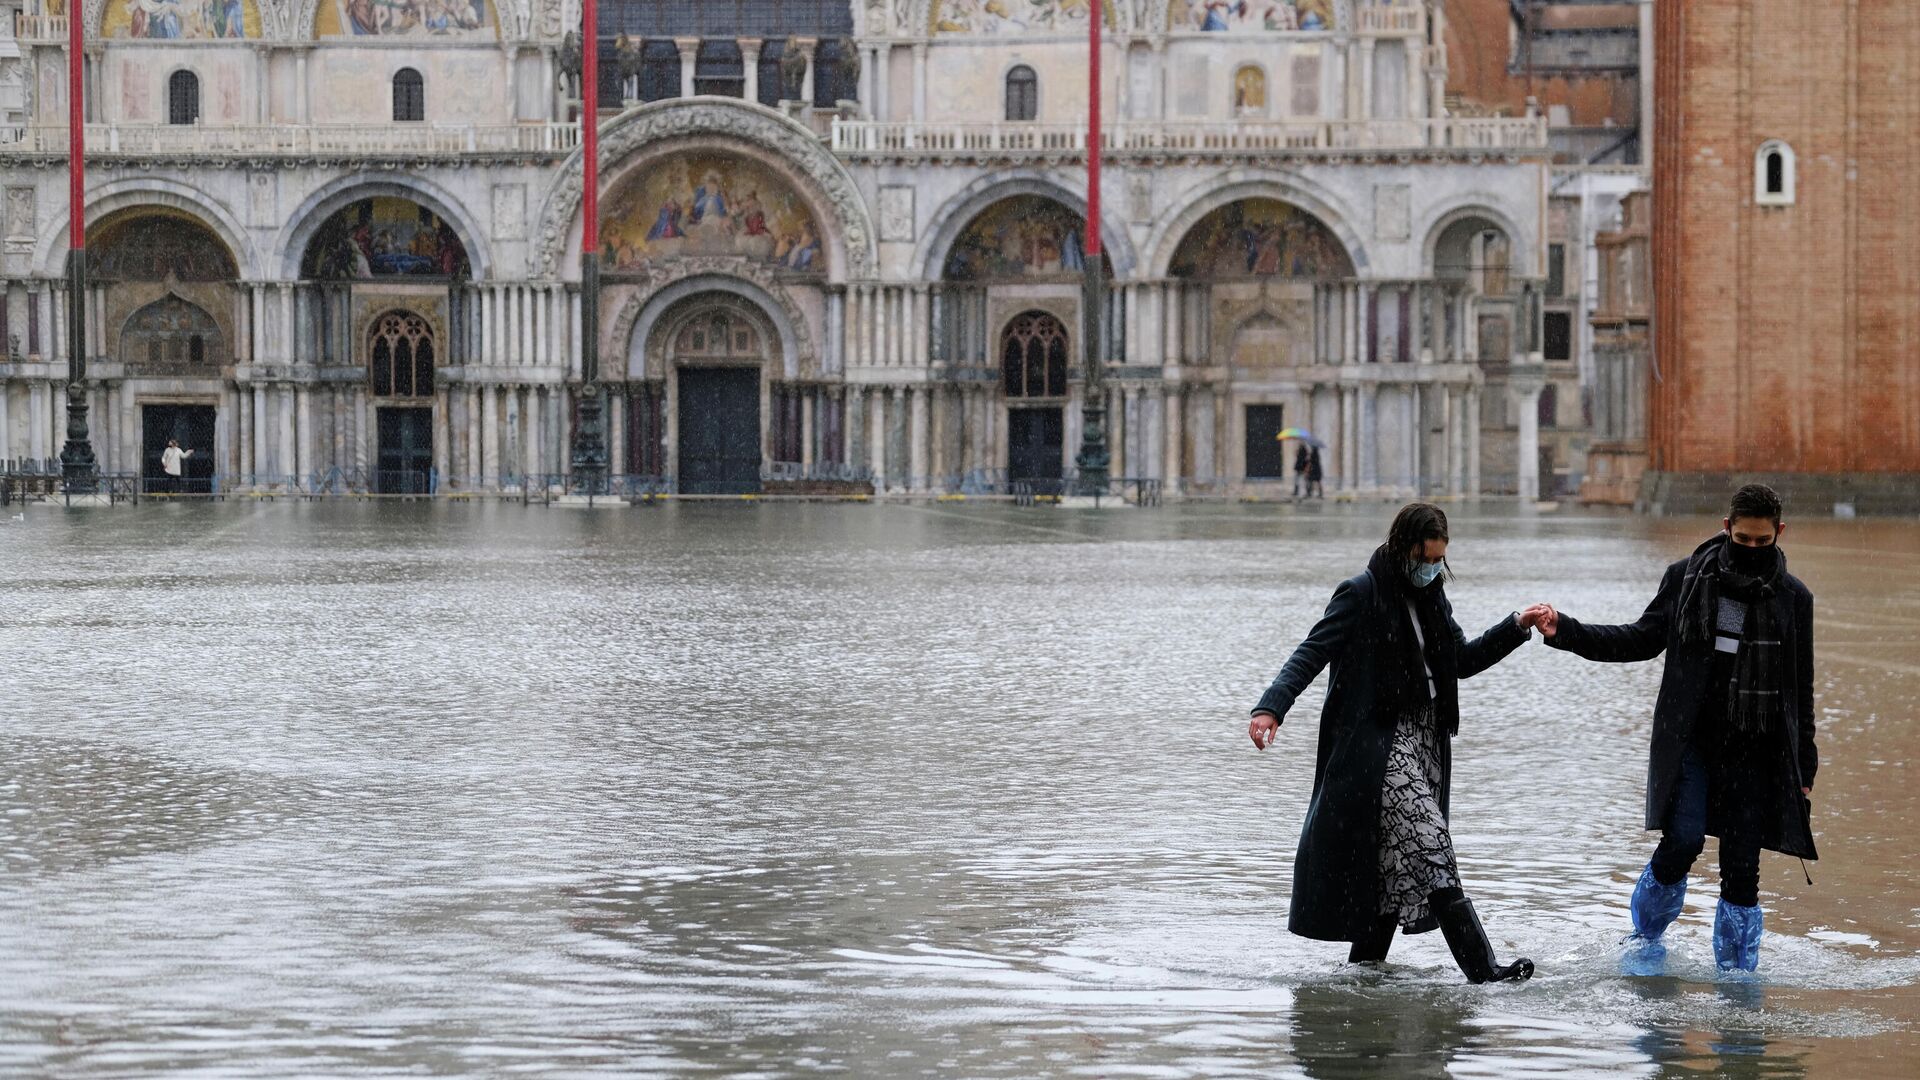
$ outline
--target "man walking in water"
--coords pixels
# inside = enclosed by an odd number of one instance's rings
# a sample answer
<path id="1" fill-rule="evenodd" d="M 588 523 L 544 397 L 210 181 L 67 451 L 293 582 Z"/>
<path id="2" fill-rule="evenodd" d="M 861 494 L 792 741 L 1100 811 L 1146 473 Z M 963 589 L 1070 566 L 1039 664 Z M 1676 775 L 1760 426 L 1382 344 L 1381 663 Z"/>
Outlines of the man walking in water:
<path id="1" fill-rule="evenodd" d="M 1787 572 L 1779 540 L 1784 531 L 1780 499 L 1770 487 L 1753 483 L 1735 493 L 1721 531 L 1667 569 L 1657 594 L 1636 623 L 1612 626 L 1590 625 L 1554 611 L 1540 622 L 1548 644 L 1595 661 L 1633 662 L 1668 654 L 1654 716 L 1644 824 L 1663 836 L 1639 878 L 1630 905 L 1634 932 L 1624 962 L 1631 974 L 1657 974 L 1666 953 L 1660 937 L 1683 908 L 1687 874 L 1709 835 L 1718 836 L 1722 883 L 1712 940 L 1719 969 L 1751 971 L 1757 966 L 1763 919 L 1757 896 L 1759 855 L 1763 848 L 1807 859 L 1817 859 L 1810 828 L 1810 794 L 1818 762 L 1813 711 L 1813 597 L 1804 584 Z"/>

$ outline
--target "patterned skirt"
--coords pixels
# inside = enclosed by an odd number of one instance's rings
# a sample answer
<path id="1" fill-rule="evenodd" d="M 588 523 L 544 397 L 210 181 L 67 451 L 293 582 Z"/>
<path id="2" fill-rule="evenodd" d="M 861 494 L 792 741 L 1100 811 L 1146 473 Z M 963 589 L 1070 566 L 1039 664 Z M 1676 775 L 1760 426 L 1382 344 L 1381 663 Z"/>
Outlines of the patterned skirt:
<path id="1" fill-rule="evenodd" d="M 1409 927 L 1429 917 L 1429 895 L 1437 889 L 1460 886 L 1455 857 L 1447 822 L 1436 798 L 1442 782 L 1437 730 L 1433 707 L 1429 704 L 1399 719 L 1387 762 L 1381 804 L 1379 867 L 1382 890 L 1379 914 L 1396 918 L 1403 927 Z"/>

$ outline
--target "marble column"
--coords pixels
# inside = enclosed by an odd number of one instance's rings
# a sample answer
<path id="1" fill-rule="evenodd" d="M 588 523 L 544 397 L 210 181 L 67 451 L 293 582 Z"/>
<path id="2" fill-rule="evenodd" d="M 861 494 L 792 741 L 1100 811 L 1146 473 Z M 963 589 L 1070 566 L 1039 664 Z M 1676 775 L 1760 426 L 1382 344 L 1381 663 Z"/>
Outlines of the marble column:
<path id="1" fill-rule="evenodd" d="M 1522 372 L 1516 364 L 1509 385 L 1512 407 L 1518 410 L 1516 459 L 1518 496 L 1523 503 L 1536 502 L 1540 496 L 1538 403 L 1545 384 L 1543 376 L 1537 372 Z"/>
<path id="2" fill-rule="evenodd" d="M 908 435 L 909 487 L 914 490 L 924 490 L 929 487 L 929 458 L 928 453 L 930 416 L 928 389 L 922 385 L 910 388 L 910 421 Z"/>
<path id="3" fill-rule="evenodd" d="M 676 37 L 672 39 L 677 49 L 680 63 L 680 96 L 685 99 L 695 95 L 695 73 L 700 37 Z"/>
<path id="4" fill-rule="evenodd" d="M 499 388 L 489 383 L 481 388 L 481 475 L 479 487 L 484 490 L 496 485 L 500 472 L 500 459 Z"/>
<path id="5" fill-rule="evenodd" d="M 527 389 L 526 424 L 526 471 L 537 476 L 543 475 L 549 470 L 542 433 L 542 416 L 545 406 L 542 387 L 530 385 Z"/>
<path id="6" fill-rule="evenodd" d="M 1378 408 L 1378 384 L 1369 382 L 1359 388 L 1358 418 L 1359 422 L 1360 485 L 1367 490 L 1377 490 L 1381 485 L 1380 470 Z"/>
<path id="7" fill-rule="evenodd" d="M 1176 384 L 1166 388 L 1164 409 L 1165 421 L 1164 463 L 1163 480 L 1169 494 L 1177 491 L 1183 478 L 1184 440 L 1184 396 L 1182 387 Z"/>
<path id="8" fill-rule="evenodd" d="M 750 103 L 757 103 L 759 99 L 759 63 L 764 41 L 760 38 L 741 38 L 736 41 L 742 56 L 744 79 L 743 99 Z"/>
<path id="9" fill-rule="evenodd" d="M 1482 492 L 1481 459 L 1481 425 L 1480 386 L 1469 384 L 1466 396 L 1466 414 L 1464 429 L 1466 436 L 1466 495 L 1477 498 Z"/>

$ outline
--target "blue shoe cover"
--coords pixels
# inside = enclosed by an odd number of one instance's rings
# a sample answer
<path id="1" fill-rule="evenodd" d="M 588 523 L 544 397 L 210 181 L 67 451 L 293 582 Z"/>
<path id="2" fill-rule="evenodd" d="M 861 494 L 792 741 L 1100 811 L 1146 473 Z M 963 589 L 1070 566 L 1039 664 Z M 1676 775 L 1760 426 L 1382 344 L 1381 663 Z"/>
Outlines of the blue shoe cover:
<path id="1" fill-rule="evenodd" d="M 1662 941 L 1645 939 L 1636 934 L 1627 938 L 1619 963 L 1621 974 L 1627 976 L 1650 977 L 1664 975 L 1667 948 Z"/>
<path id="2" fill-rule="evenodd" d="M 1671 885 L 1665 885 L 1656 880 L 1650 862 L 1640 877 L 1631 898 L 1630 909 L 1635 936 L 1648 942 L 1658 942 L 1664 932 L 1682 911 L 1687 890 L 1686 877 Z"/>
<path id="3" fill-rule="evenodd" d="M 1722 971 L 1754 971 L 1757 967 L 1763 924 L 1763 912 L 1759 906 L 1738 906 L 1721 899 L 1717 908 L 1713 939 L 1714 952 L 1718 968 Z"/>

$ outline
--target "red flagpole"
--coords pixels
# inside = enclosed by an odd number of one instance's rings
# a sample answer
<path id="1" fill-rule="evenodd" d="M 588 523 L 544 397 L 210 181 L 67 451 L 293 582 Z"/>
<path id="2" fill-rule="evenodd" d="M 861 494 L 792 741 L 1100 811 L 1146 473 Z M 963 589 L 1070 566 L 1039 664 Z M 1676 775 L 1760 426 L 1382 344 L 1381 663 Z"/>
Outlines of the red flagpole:
<path id="1" fill-rule="evenodd" d="M 1089 0 L 1089 55 L 1086 218 L 1083 229 L 1084 274 L 1082 299 L 1084 375 L 1081 402 L 1082 441 L 1076 459 L 1081 494 L 1097 497 L 1108 491 L 1110 459 L 1105 428 L 1104 364 L 1106 357 L 1105 311 L 1106 289 L 1100 225 L 1101 104 L 1102 94 L 1101 63 L 1103 0 Z"/>
<path id="2" fill-rule="evenodd" d="M 1101 243 L 1099 225 L 1100 218 L 1101 120 L 1101 92 L 1102 0 L 1090 0 L 1089 29 L 1089 120 L 1087 144 L 1087 219 L 1085 253 L 1089 260 L 1096 260 L 1100 257 Z"/>
<path id="3" fill-rule="evenodd" d="M 605 406 L 599 385 L 599 265 L 597 125 L 598 113 L 598 41 L 596 0 L 582 0 L 581 143 L 583 162 L 581 276 L 582 339 L 581 346 L 581 384 L 570 458 L 574 478 L 588 494 L 604 493 L 609 464 L 605 428 Z"/>
<path id="4" fill-rule="evenodd" d="M 84 145 L 85 102 L 84 87 L 84 18 L 79 0 L 68 0 L 69 174 L 70 249 L 68 256 L 68 419 L 66 437 L 60 456 L 66 489 L 70 495 L 97 491 L 98 465 L 90 443 L 87 415 L 86 370 L 87 352 Z"/>
<path id="5" fill-rule="evenodd" d="M 83 39 L 84 23 L 79 3 L 68 3 L 69 84 L 70 248 L 73 252 L 83 250 L 85 233 L 84 196 L 84 138 Z"/>
<path id="6" fill-rule="evenodd" d="M 582 142 L 584 166 L 583 207 L 583 252 L 598 252 L 597 169 L 598 50 L 597 33 L 597 0 L 583 0 L 582 113 Z"/>

